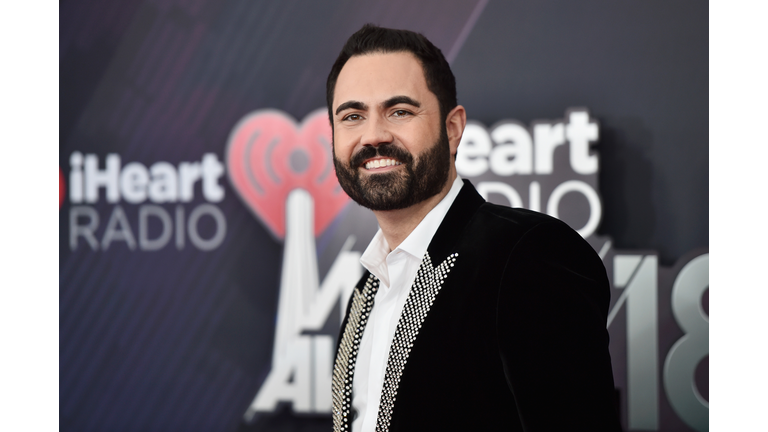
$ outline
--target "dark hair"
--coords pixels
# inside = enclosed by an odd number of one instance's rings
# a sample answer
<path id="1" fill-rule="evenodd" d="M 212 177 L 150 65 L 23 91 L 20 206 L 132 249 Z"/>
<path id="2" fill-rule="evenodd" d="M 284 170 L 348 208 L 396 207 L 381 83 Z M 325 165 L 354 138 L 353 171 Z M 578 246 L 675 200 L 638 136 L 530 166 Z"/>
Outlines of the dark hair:
<path id="1" fill-rule="evenodd" d="M 444 123 L 448 113 L 452 109 L 457 106 L 455 78 L 448 63 L 440 50 L 421 34 L 416 32 L 379 27 L 371 24 L 366 24 L 348 39 L 330 71 L 326 85 L 326 97 L 330 122 L 333 128 L 333 117 L 332 106 L 336 82 L 341 70 L 348 60 L 353 56 L 376 53 L 410 52 L 420 61 L 428 89 L 437 97 L 442 121 Z"/>

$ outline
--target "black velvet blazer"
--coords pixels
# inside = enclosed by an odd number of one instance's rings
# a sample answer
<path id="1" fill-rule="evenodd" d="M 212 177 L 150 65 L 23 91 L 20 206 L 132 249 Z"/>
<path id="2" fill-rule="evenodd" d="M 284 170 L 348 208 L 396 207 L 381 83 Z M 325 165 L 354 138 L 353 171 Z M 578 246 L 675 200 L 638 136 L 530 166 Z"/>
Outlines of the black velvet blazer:
<path id="1" fill-rule="evenodd" d="M 431 264 L 422 264 L 396 331 L 388 362 L 376 430 L 398 431 L 588 431 L 621 430 L 616 409 L 606 321 L 610 293 L 604 265 L 589 244 L 563 222 L 540 213 L 486 203 L 469 181 L 465 183 L 427 249 Z M 377 280 L 366 272 L 353 293 L 341 330 L 334 371 L 334 429 L 349 430 L 354 413 L 350 405 L 356 351 L 367 317 L 363 293 L 366 283 L 374 290 Z M 369 301 L 375 302 L 375 293 L 368 292 Z"/>

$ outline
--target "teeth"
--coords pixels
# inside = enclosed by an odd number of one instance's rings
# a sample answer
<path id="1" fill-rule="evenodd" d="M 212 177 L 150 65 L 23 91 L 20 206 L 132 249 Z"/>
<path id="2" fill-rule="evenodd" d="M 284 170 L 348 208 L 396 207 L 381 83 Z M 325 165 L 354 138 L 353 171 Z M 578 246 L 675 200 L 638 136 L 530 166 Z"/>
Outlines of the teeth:
<path id="1" fill-rule="evenodd" d="M 365 166 L 366 169 L 371 169 L 389 166 L 400 165 L 401 162 L 391 159 L 380 159 L 372 161 L 366 163 Z"/>

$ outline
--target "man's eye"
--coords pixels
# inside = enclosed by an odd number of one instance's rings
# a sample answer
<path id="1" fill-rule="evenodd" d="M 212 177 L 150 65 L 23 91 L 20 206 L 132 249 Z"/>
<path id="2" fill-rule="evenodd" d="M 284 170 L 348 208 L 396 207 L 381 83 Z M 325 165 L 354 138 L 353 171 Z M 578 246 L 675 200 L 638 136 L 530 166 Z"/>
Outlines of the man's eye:
<path id="1" fill-rule="evenodd" d="M 397 110 L 393 112 L 393 115 L 396 117 L 403 117 L 407 116 L 411 114 L 409 111 L 403 110 Z"/>
<path id="2" fill-rule="evenodd" d="M 358 114 L 349 114 L 342 119 L 342 121 L 356 121 L 361 119 L 361 116 Z"/>

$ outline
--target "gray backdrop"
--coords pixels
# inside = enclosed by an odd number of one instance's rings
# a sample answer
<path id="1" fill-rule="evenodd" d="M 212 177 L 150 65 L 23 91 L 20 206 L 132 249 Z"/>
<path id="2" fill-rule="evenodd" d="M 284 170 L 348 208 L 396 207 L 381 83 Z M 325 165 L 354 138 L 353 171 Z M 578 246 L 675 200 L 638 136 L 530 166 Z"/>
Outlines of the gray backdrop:
<path id="1" fill-rule="evenodd" d="M 66 0 L 60 2 L 60 163 L 65 189 L 60 212 L 60 422 L 63 431 L 239 430 L 330 430 L 330 417 L 322 407 L 302 413 L 289 398 L 245 421 L 244 415 L 272 370 L 284 244 L 252 209 L 232 179 L 235 171 L 225 152 L 236 125 L 251 112 L 271 109 L 299 123 L 324 105 L 325 77 L 345 39 L 365 22 L 421 31 L 446 53 L 457 79 L 459 102 L 466 107 L 469 119 L 487 131 L 512 120 L 532 131 L 535 121 L 566 122 L 568 109 L 584 108 L 600 130 L 591 152 L 599 156 L 599 170 L 584 176 L 568 171 L 566 145 L 554 152 L 555 173 L 548 178 L 522 175 L 468 178 L 505 182 L 518 190 L 526 206 L 530 182 L 540 181 L 545 198 L 557 184 L 576 179 L 590 185 L 600 197 L 601 223 L 589 240 L 603 255 L 613 285 L 611 337 L 617 396 L 626 430 L 705 430 L 708 392 L 708 325 L 696 311 L 708 312 L 708 174 L 708 4 L 703 2 L 513 1 L 393 1 L 381 2 L 190 0 L 124 0 L 105 2 Z M 370 214 L 351 203 L 333 213 L 330 223 L 314 239 L 319 281 L 325 280 L 334 261 L 344 253 L 361 252 L 377 227 Z M 186 194 L 131 195 L 131 188 L 160 162 L 168 162 L 164 172 L 200 178 Z M 583 226 L 584 201 L 574 194 L 563 197 L 560 212 Z M 335 340 L 340 310 L 337 304 L 319 329 L 304 332 L 318 341 L 325 335 Z M 675 307 L 673 291 L 676 281 L 684 302 Z M 312 161 L 321 156 L 323 149 L 306 151 Z M 99 194 L 88 198 L 89 181 Z M 347 250 L 343 246 L 351 234 L 356 238 Z M 697 322 L 686 328 L 681 315 Z"/>

